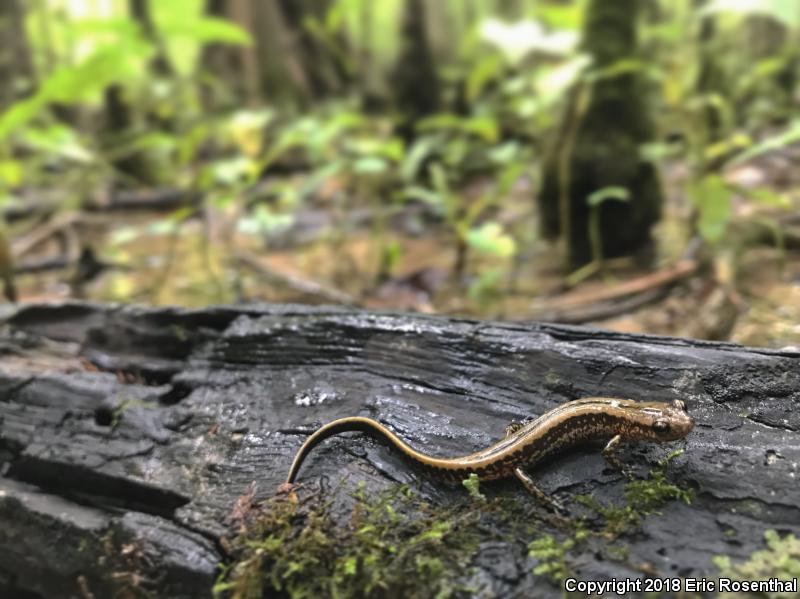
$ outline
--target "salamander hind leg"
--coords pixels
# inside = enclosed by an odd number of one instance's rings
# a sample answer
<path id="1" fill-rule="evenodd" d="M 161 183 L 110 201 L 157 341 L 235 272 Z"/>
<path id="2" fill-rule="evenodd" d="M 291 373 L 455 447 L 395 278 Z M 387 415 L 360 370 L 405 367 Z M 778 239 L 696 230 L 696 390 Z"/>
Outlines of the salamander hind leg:
<path id="1" fill-rule="evenodd" d="M 602 454 L 610 466 L 628 478 L 632 478 L 632 473 L 628 467 L 621 461 L 616 453 L 616 451 L 621 441 L 621 435 L 615 435 L 608 443 L 603 450 Z"/>
<path id="2" fill-rule="evenodd" d="M 555 512 L 567 513 L 567 511 L 563 505 L 545 493 L 540 489 L 536 485 L 533 480 L 523 469 L 518 467 L 514 471 L 515 476 L 521 481 L 526 490 L 534 496 L 538 502 Z"/>

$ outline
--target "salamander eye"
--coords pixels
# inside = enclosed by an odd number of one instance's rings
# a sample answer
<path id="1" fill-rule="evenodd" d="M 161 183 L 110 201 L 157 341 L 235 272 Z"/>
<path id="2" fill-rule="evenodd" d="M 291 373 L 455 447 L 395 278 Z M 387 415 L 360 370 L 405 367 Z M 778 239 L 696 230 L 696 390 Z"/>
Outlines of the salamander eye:
<path id="1" fill-rule="evenodd" d="M 660 433 L 664 433 L 668 431 L 670 427 L 668 422 L 664 420 L 658 420 L 653 423 L 652 427 L 655 432 Z"/>

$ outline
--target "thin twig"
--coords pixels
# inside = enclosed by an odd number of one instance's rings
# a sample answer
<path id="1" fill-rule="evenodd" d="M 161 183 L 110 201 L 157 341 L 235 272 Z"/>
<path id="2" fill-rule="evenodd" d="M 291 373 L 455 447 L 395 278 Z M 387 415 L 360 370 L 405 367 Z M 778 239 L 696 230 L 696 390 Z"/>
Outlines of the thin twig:
<path id="1" fill-rule="evenodd" d="M 250 253 L 239 250 L 234 253 L 235 259 L 255 272 L 263 279 L 273 285 L 285 287 L 302 294 L 319 298 L 325 301 L 352 306 L 359 304 L 355 298 L 340 290 L 328 287 L 314 281 L 279 272 L 266 265 Z"/>

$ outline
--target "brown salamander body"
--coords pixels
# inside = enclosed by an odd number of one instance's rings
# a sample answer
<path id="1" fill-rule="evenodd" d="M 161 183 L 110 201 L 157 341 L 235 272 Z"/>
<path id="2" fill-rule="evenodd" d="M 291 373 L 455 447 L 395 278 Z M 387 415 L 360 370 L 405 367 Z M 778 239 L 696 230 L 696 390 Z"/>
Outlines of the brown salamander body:
<path id="1" fill-rule="evenodd" d="M 638 402 L 627 399 L 590 397 L 567 402 L 525 424 L 514 423 L 507 428 L 507 437 L 488 447 L 464 456 L 448 458 L 434 457 L 415 450 L 377 421 L 363 417 L 351 417 L 339 419 L 321 427 L 309 437 L 298 451 L 288 474 L 287 483 L 293 483 L 305 458 L 314 447 L 328 437 L 350 431 L 360 431 L 387 442 L 412 461 L 442 478 L 453 481 L 463 480 L 475 472 L 483 481 L 516 476 L 533 492 L 538 495 L 531 480 L 521 469 L 533 465 L 547 457 L 580 443 L 593 440 L 610 440 L 603 453 L 616 467 L 620 464 L 613 459 L 612 451 L 620 441 L 670 442 L 686 436 L 693 428 L 694 422 L 687 412 L 683 401 L 677 400 L 670 403 L 654 402 Z"/>

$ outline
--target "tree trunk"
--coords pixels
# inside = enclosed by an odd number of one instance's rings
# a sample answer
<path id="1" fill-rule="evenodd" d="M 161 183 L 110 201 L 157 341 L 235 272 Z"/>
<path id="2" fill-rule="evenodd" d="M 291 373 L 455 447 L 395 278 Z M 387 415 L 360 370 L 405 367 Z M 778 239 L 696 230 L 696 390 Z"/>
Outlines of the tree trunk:
<path id="1" fill-rule="evenodd" d="M 252 48 L 244 48 L 222 43 L 210 43 L 204 46 L 200 60 L 203 69 L 211 78 L 211 82 L 203 78 L 201 85 L 204 104 L 209 112 L 213 112 L 222 109 L 231 109 L 247 104 L 255 104 L 258 97 L 257 75 L 254 70 L 247 68 L 248 54 L 252 60 Z M 247 31 L 251 25 L 246 10 L 243 15 L 234 4 L 244 5 L 248 9 L 247 3 L 235 0 L 206 0 L 205 14 L 211 17 L 233 20 Z"/>
<path id="2" fill-rule="evenodd" d="M 151 64 L 152 71 L 158 76 L 168 78 L 173 75 L 173 69 L 170 63 L 161 37 L 154 23 L 150 9 L 150 0 L 129 0 L 129 10 L 133 19 L 139 23 L 146 38 L 152 42 L 156 50 L 155 55 Z"/>
<path id="3" fill-rule="evenodd" d="M 407 140 L 413 138 L 415 123 L 423 117 L 436 112 L 440 105 L 440 87 L 434 58 L 427 32 L 425 3 L 421 0 L 406 0 L 400 42 L 401 48 L 391 77 L 397 109 L 401 117 L 400 133 Z"/>
<path id="4" fill-rule="evenodd" d="M 306 18 L 314 18 L 319 23 L 323 23 L 332 3 L 328 0 L 276 0 L 282 13 L 287 32 L 291 39 L 293 49 L 304 67 L 314 98 L 323 98 L 342 92 L 350 79 L 345 66 L 331 49 L 313 35 L 306 23 Z M 342 51 L 347 49 L 343 38 L 333 34 L 330 42 Z"/>
<path id="5" fill-rule="evenodd" d="M 136 117 L 124 86 L 116 83 L 108 86 L 104 91 L 104 103 L 105 125 L 104 135 L 106 142 L 110 147 L 123 146 L 131 140 L 136 134 Z M 153 165 L 146 151 L 138 150 L 113 159 L 113 166 L 127 178 L 143 184 L 154 184 L 157 179 Z"/>
<path id="6" fill-rule="evenodd" d="M 34 73 L 26 35 L 24 6 L 17 0 L 0 0 L 0 79 L 3 83 L 0 87 L 0 114 L 4 111 L 18 99 L 27 95 L 34 85 L 33 77 Z"/>
<path id="7" fill-rule="evenodd" d="M 598 395 L 656 401 L 685 400 L 698 425 L 685 439 L 666 447 L 645 443 L 622 447 L 621 456 L 640 477 L 675 446 L 686 452 L 667 466 L 662 483 L 694 490 L 692 504 L 669 500 L 629 529 L 611 534 L 602 521 L 626 515 L 625 480 L 607 468 L 595 447 L 568 452 L 534 470 L 539 486 L 565 503 L 573 515 L 586 515 L 581 532 L 556 560 L 528 552 L 528 544 L 564 540 L 563 523 L 549 519 L 515 480 L 480 485 L 489 499 L 460 554 L 465 571 L 453 584 L 484 596 L 562 597 L 564 575 L 589 580 L 719 576 L 714 556 L 728 555 L 735 565 L 763 547 L 764 530 L 800 534 L 796 471 L 800 458 L 800 353 L 543 324 L 499 323 L 297 306 L 223 307 L 200 310 L 154 309 L 70 303 L 45 306 L 29 305 L 4 312 L 0 332 L 0 528 L 0 595 L 38 598 L 135 596 L 210 597 L 218 563 L 228 561 L 227 523 L 244 509 L 252 482 L 257 484 L 255 499 L 271 498 L 286 476 L 292 457 L 310 431 L 320 424 L 342 416 L 367 415 L 383 421 L 416 448 L 435 455 L 458 455 L 484 447 L 501 437 L 509 420 L 535 416 L 567 400 Z M 432 508 L 476 513 L 464 488 L 425 475 L 389 449 L 358 435 L 328 441 L 309 456 L 300 474 L 302 498 L 321 486 L 335 518 L 323 537 L 354 530 L 358 484 L 368 498 L 403 481 Z M 526 515 L 514 525 L 492 523 L 497 509 L 519 505 Z M 600 517 L 572 499 L 586 493 L 609 509 Z M 433 543 L 425 565 L 445 558 L 445 544 Z M 377 567 L 389 569 L 408 547 L 405 541 Z M 788 554 L 758 560 L 761 569 L 796 558 Z M 275 544 L 259 558 L 268 568 Z M 267 580 L 263 597 L 277 596 Z M 437 533 L 444 543 L 449 532 L 440 526 Z M 285 542 L 298 541 L 289 528 Z"/>
<path id="8" fill-rule="evenodd" d="M 500 0 L 498 4 L 498 10 L 500 15 L 506 19 L 512 21 L 521 19 L 524 15 L 524 8 L 522 0 Z"/>
<path id="9" fill-rule="evenodd" d="M 561 237 L 565 244 L 568 268 L 578 267 L 594 259 L 589 234 L 590 209 L 587 200 L 592 193 L 607 187 L 622 187 L 628 191 L 629 201 L 606 200 L 599 208 L 599 227 L 602 258 L 630 255 L 651 247 L 650 227 L 659 219 L 662 195 L 654 166 L 640 158 L 640 146 L 654 137 L 647 109 L 645 96 L 638 72 L 604 73 L 605 69 L 634 58 L 636 53 L 636 21 L 639 4 L 636 0 L 604 1 L 592 0 L 589 5 L 583 37 L 583 49 L 593 57 L 596 79 L 579 85 L 545 165 L 543 187 L 539 198 L 544 232 L 550 238 Z"/>
<path id="10" fill-rule="evenodd" d="M 797 69 L 798 55 L 797 42 L 799 38 L 796 32 L 791 32 L 784 23 L 765 15 L 756 14 L 748 16 L 745 26 L 745 35 L 746 58 L 756 69 L 766 60 L 779 61 L 780 66 L 760 78 L 741 99 L 736 107 L 737 122 L 746 124 L 753 119 L 755 112 L 755 126 L 790 120 L 796 113 L 795 94 L 797 79 Z M 800 7 L 795 6 L 795 12 L 800 11 Z"/>

